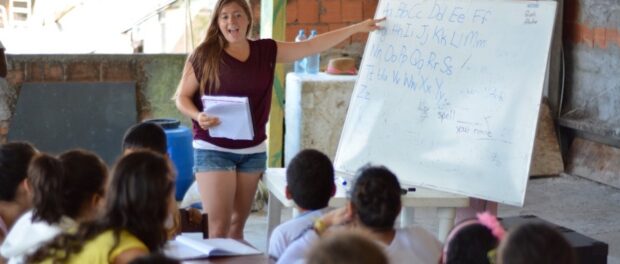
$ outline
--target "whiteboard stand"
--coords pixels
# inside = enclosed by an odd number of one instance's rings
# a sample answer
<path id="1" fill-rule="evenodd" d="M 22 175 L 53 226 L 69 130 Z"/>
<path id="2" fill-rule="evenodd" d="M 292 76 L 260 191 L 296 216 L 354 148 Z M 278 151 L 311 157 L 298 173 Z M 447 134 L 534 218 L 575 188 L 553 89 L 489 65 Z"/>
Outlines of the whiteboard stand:
<path id="1" fill-rule="evenodd" d="M 517 206 L 523 206 L 532 156 L 541 99 L 548 62 L 557 3 L 553 1 L 505 1 L 483 0 L 452 1 L 396 0 L 380 0 L 375 17 L 388 17 L 382 24 L 384 29 L 372 32 L 369 36 L 334 160 L 335 170 L 352 173 L 367 163 L 384 165 L 399 177 L 399 182 Z"/>

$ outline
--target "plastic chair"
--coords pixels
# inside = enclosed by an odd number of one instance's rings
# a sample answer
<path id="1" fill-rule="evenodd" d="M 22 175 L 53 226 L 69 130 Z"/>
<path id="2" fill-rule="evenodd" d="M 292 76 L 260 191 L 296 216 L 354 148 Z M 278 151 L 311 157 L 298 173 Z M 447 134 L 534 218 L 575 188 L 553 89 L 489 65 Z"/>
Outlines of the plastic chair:
<path id="1" fill-rule="evenodd" d="M 201 211 L 197 209 L 193 208 L 184 208 L 179 210 L 180 224 L 181 228 L 181 232 L 202 232 L 204 239 L 208 239 L 208 215 L 205 213 L 201 213 Z"/>

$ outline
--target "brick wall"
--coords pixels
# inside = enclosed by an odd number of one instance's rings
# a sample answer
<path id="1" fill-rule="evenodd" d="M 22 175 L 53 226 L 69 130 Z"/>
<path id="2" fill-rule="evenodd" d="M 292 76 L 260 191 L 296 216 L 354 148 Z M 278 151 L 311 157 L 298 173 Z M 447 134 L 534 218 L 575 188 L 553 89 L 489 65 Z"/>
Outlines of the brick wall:
<path id="1" fill-rule="evenodd" d="M 0 128 L 0 142 L 6 142 L 12 115 L 16 105 L 22 83 L 27 82 L 100 82 L 131 81 L 136 82 L 136 106 L 138 115 L 136 120 L 158 117 L 171 117 L 184 120 L 170 99 L 174 92 L 180 77 L 186 55 L 45 55 L 7 55 L 8 69 L 7 81 L 9 85 L 8 90 L 1 93 L 0 103 L 8 107 L 0 107 L 4 111 L 8 110 L 8 113 L 1 113 Z"/>
<path id="2" fill-rule="evenodd" d="M 312 29 L 317 29 L 319 34 L 343 27 L 374 17 L 375 11 L 379 0 L 288 0 L 286 8 L 286 17 L 287 21 L 286 36 L 286 41 L 294 41 L 296 35 L 299 30 L 303 28 L 308 32 Z M 368 35 L 369 34 L 356 34 L 334 48 L 326 52 L 322 53 L 322 65 L 325 66 L 329 58 L 344 56 L 356 58 L 359 63 Z"/>
<path id="3" fill-rule="evenodd" d="M 565 66 L 566 70 L 561 112 L 558 121 L 560 125 L 560 138 L 566 154 L 567 172 L 620 188 L 620 172 L 618 162 L 620 158 L 620 112 L 620 76 L 619 72 L 620 58 L 620 0 L 581 0 L 579 1 L 564 1 L 564 10 L 563 17 Z"/>

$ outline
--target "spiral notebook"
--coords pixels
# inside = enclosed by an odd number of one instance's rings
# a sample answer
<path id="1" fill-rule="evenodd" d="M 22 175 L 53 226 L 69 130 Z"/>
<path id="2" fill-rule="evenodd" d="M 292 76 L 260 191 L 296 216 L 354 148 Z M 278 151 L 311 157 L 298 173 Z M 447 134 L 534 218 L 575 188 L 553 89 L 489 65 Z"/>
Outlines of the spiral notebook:
<path id="1" fill-rule="evenodd" d="M 184 233 L 178 236 L 173 240 L 169 241 L 164 250 L 164 254 L 175 259 L 183 260 L 202 259 L 217 256 L 229 256 L 252 255 L 262 254 L 262 252 L 252 247 L 234 239 L 225 238 L 203 239 L 201 232 Z"/>
<path id="2" fill-rule="evenodd" d="M 227 138 L 237 140 L 252 140 L 254 137 L 252 119 L 248 97 L 214 96 L 204 95 L 202 98 L 204 108 L 203 112 L 209 115 L 215 116 L 220 119 L 220 124 L 216 126 L 209 128 L 208 132 L 211 137 Z"/>

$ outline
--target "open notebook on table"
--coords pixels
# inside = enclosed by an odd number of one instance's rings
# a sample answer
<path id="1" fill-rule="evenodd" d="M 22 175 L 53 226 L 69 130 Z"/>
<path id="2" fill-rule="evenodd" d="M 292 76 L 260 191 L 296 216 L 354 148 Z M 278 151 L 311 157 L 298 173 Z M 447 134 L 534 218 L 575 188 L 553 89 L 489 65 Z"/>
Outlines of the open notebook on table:
<path id="1" fill-rule="evenodd" d="M 175 238 L 174 240 L 169 241 L 164 250 L 165 255 L 177 259 L 186 260 L 206 258 L 214 256 L 229 256 L 252 255 L 262 254 L 262 252 L 252 247 L 234 239 L 221 238 L 209 239 L 203 239 L 200 232 L 183 233 Z"/>

